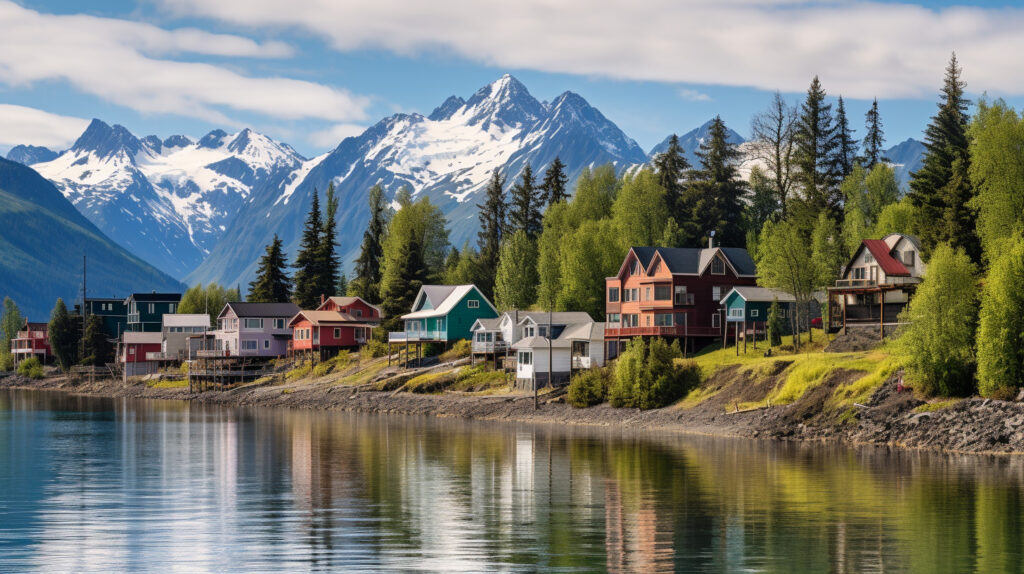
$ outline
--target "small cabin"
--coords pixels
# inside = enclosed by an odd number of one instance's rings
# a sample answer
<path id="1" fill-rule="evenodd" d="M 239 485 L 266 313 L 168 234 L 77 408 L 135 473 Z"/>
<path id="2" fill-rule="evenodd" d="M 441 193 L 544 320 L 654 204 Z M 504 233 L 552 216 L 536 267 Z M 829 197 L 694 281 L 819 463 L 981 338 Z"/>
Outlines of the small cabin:
<path id="1" fill-rule="evenodd" d="M 586 313 L 587 320 L 568 323 L 547 322 L 546 314 L 539 314 L 543 320 L 528 316 L 520 321 L 523 337 L 512 345 L 516 355 L 516 387 L 522 389 L 567 384 L 574 372 L 603 366 L 605 362 L 604 343 L 605 323 L 592 321 Z"/>

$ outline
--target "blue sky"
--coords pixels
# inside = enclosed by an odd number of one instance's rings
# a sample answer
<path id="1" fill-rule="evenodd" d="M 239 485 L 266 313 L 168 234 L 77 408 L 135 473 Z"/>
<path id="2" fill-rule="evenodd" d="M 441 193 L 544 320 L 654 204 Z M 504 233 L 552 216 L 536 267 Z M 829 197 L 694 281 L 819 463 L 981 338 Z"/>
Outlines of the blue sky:
<path id="1" fill-rule="evenodd" d="M 1024 10 L 1011 2 L 862 2 L 786 0 L 610 0 L 598 4 L 576 0 L 526 0 L 498 3 L 463 0 L 305 3 L 293 0 L 161 0 L 92 2 L 0 0 L 0 154 L 19 142 L 65 148 L 93 117 L 124 125 L 138 135 L 202 134 L 219 127 L 229 131 L 247 126 L 287 142 L 307 156 L 318 155 L 384 117 L 398 111 L 428 113 L 451 93 L 465 97 L 507 72 L 522 80 L 537 98 L 548 101 L 567 89 L 581 94 L 647 150 L 672 132 L 685 133 L 718 113 L 735 130 L 747 136 L 751 116 L 765 107 L 776 88 L 795 104 L 815 73 L 831 95 L 843 94 L 853 126 L 863 133 L 863 114 L 877 95 L 889 145 L 920 135 L 932 113 L 950 51 L 957 50 L 972 97 L 983 91 L 1024 107 Z"/>

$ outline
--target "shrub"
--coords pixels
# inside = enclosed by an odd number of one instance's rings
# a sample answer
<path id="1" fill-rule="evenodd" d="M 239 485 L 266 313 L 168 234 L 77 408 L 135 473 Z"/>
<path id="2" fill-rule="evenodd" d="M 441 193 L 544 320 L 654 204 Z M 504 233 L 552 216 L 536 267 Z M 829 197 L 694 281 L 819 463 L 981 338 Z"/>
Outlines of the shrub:
<path id="1" fill-rule="evenodd" d="M 613 407 L 632 407 L 644 409 L 660 408 L 672 404 L 680 399 L 691 389 L 700 384 L 702 376 L 699 366 L 693 361 L 677 361 L 683 356 L 677 341 L 670 345 L 662 339 L 653 339 L 648 343 L 638 338 L 630 342 L 616 364 L 614 381 L 608 392 L 609 401 Z"/>
<path id="2" fill-rule="evenodd" d="M 316 365 L 313 369 L 313 374 L 318 377 L 322 377 L 337 370 L 343 369 L 348 366 L 351 361 L 350 353 L 346 350 L 342 350 L 335 356 Z"/>
<path id="3" fill-rule="evenodd" d="M 1024 280 L 1024 241 L 1017 239 L 993 264 L 986 281 L 982 295 L 979 330 L 977 334 L 978 356 L 978 382 L 980 395 L 993 398 L 1012 398 L 1024 380 L 1024 292 L 1020 289 Z"/>
<path id="4" fill-rule="evenodd" d="M 12 370 L 13 366 L 13 356 L 9 353 L 0 353 L 0 372 L 6 372 Z"/>
<path id="5" fill-rule="evenodd" d="M 289 383 L 305 377 L 312 371 L 312 367 L 309 363 L 304 361 L 290 371 L 286 375 L 286 379 Z"/>
<path id="6" fill-rule="evenodd" d="M 366 343 L 362 349 L 362 352 L 366 353 L 371 358 L 375 358 L 382 357 L 388 354 L 388 346 L 386 342 L 383 342 L 375 338 L 373 338 Z"/>
<path id="7" fill-rule="evenodd" d="M 23 361 L 18 365 L 17 372 L 19 374 L 34 379 L 39 379 L 43 378 L 43 368 L 38 358 L 32 357 Z"/>
<path id="8" fill-rule="evenodd" d="M 458 341 L 447 351 L 440 355 L 440 359 L 443 361 L 450 361 L 469 356 L 471 352 L 471 341 L 463 339 Z"/>
<path id="9" fill-rule="evenodd" d="M 612 379 L 612 373 L 609 367 L 588 370 L 578 374 L 571 380 L 568 389 L 568 401 L 573 407 L 584 408 L 599 404 L 605 401 Z"/>

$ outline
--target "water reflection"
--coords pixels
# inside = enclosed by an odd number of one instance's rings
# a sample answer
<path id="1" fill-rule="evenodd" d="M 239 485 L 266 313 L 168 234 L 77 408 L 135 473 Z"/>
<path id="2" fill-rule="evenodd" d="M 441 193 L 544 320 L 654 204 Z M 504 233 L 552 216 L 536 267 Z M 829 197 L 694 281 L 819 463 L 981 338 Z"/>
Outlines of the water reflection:
<path id="1" fill-rule="evenodd" d="M 1024 463 L 1018 458 L 987 458 L 675 436 L 637 436 L 620 431 L 474 423 L 464 421 L 277 410 L 215 408 L 171 402 L 90 399 L 47 393 L 0 392 L 0 571 L 166 570 L 173 564 L 187 571 L 341 570 L 742 572 L 1019 572 L 1023 569 L 1021 516 Z"/>

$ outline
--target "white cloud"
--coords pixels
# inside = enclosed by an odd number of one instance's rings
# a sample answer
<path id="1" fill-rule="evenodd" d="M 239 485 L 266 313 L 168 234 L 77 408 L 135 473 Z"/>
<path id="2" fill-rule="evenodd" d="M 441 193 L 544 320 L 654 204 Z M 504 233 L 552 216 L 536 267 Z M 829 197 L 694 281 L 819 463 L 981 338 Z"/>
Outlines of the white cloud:
<path id="1" fill-rule="evenodd" d="M 83 15 L 49 15 L 27 9 L 5 0 L 0 1 L 0 84 L 17 87 L 52 81 L 65 81 L 78 90 L 143 113 L 171 113 L 230 124 L 225 114 L 233 110 L 257 113 L 270 117 L 290 120 L 311 118 L 340 122 L 366 119 L 370 99 L 316 83 L 278 77 L 261 78 L 248 76 L 222 66 L 202 62 L 169 60 L 163 57 L 179 54 L 263 58 L 277 58 L 291 55 L 291 47 L 279 42 L 258 43 L 245 37 L 211 33 L 194 29 L 165 30 L 149 24 Z"/>
<path id="2" fill-rule="evenodd" d="M 694 89 L 682 88 L 678 90 L 679 96 L 687 101 L 700 102 L 709 102 L 713 99 L 707 94 Z"/>
<path id="3" fill-rule="evenodd" d="M 341 2 L 277 0 L 159 0 L 173 13 L 210 17 L 251 27 L 301 27 L 325 38 L 339 51 L 380 48 L 402 55 L 437 49 L 493 66 L 663 82 L 754 87 L 769 90 L 804 91 L 813 75 L 819 73 L 828 92 L 853 97 L 933 97 L 941 81 L 943 68 L 952 50 L 957 50 L 971 86 L 996 94 L 1024 94 L 1024 70 L 1018 54 L 1024 53 L 1024 10 L 957 7 L 934 9 L 912 4 L 807 0 L 611 0 L 596 3 L 586 0 L 523 0 L 483 5 L 477 0 Z"/>
<path id="4" fill-rule="evenodd" d="M 22 144 L 44 146 L 58 151 L 68 147 L 87 127 L 89 120 L 73 117 L 54 114 L 33 108 L 6 104 L 0 104 L 0 146 L 7 147 Z"/>
<path id="5" fill-rule="evenodd" d="M 326 129 L 311 133 L 306 139 L 314 145 L 322 148 L 327 147 L 334 147 L 344 139 L 348 137 L 352 137 L 360 135 L 366 130 L 365 126 L 344 123 L 342 124 L 337 124 Z"/>

